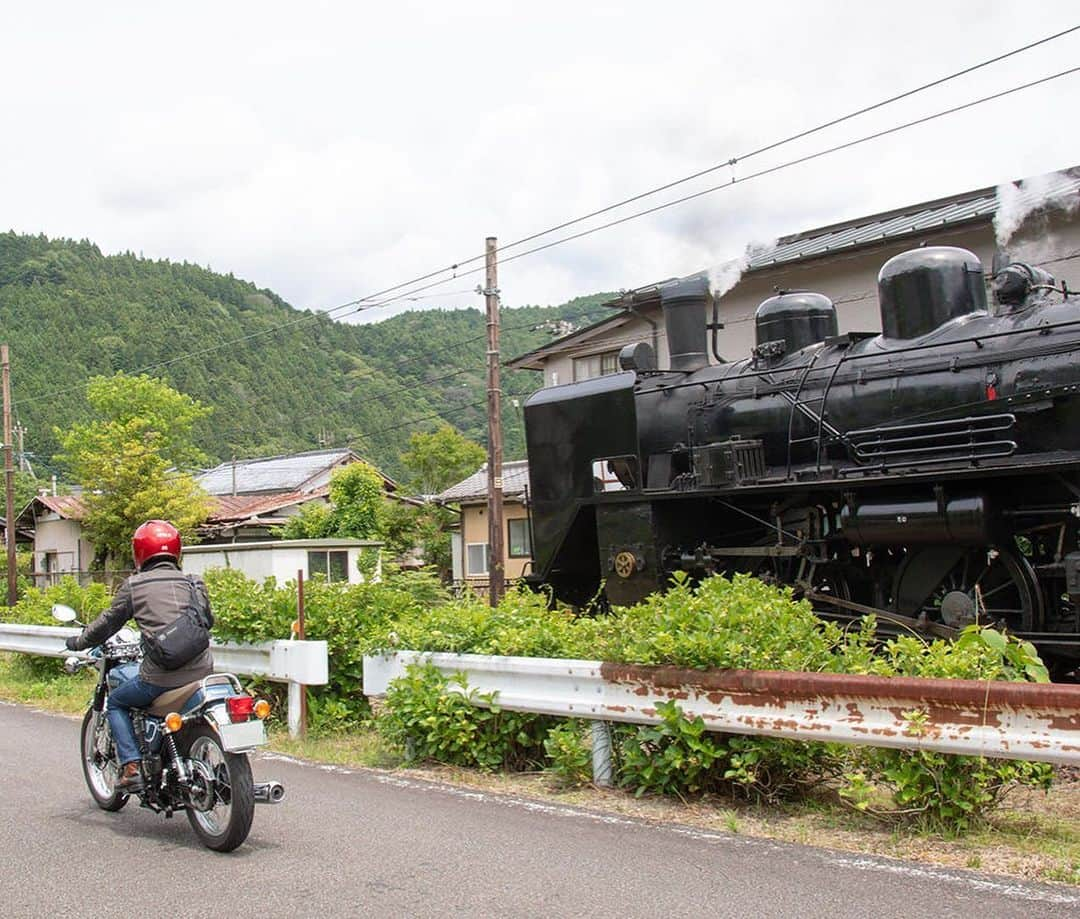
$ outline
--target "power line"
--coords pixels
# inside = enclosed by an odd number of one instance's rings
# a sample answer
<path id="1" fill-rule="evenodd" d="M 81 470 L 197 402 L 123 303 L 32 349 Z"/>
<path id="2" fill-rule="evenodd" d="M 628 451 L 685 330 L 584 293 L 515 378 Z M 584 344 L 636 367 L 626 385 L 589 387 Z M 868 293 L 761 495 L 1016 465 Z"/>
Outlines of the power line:
<path id="1" fill-rule="evenodd" d="M 810 128 L 787 136 L 689 175 L 639 193 L 614 203 L 515 240 L 498 248 L 499 253 L 651 196 L 785 145 L 943 84 L 1080 30 L 1080 26 L 1074 26 L 1008 51 Z M 482 260 L 485 254 L 479 254 L 323 311 L 301 316 L 271 328 L 257 331 L 233 340 L 143 367 L 128 373 L 139 374 L 192 357 L 201 356 L 305 322 L 313 321 L 353 307 L 356 313 L 408 299 L 420 299 L 417 294 L 483 268 L 457 274 L 458 267 Z M 718 186 L 595 228 L 503 259 L 507 261 L 535 253 L 681 202 L 726 186 Z M 451 271 L 456 272 L 453 276 L 376 303 L 368 302 Z M 970 104 L 978 104 L 1074 72 L 1065 72 Z M 75 391 L 76 387 L 21 400 L 26 403 Z M 775 167 L 747 177 L 743 181 L 784 167 Z M 807 161 L 811 157 L 794 160 L 790 164 Z M 818 155 L 845 148 L 841 145 Z M 905 126 L 923 123 L 918 120 Z M 948 111 L 960 111 L 963 106 Z M 873 136 L 884 136 L 888 131 Z"/>

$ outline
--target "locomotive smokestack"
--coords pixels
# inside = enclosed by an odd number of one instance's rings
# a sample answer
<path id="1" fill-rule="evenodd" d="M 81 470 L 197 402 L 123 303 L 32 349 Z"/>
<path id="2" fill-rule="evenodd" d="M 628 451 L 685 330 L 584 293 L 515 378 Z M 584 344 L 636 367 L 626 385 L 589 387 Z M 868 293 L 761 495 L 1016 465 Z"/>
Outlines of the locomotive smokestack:
<path id="1" fill-rule="evenodd" d="M 708 366 L 706 320 L 706 308 L 710 298 L 709 283 L 707 277 L 692 277 L 658 285 L 669 349 L 671 370 L 690 373 Z"/>

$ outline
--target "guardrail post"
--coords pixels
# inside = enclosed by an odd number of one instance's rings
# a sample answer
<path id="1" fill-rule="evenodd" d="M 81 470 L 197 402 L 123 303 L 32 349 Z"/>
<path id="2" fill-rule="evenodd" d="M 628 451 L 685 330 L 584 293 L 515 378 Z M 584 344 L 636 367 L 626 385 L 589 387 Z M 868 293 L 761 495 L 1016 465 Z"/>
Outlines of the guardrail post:
<path id="1" fill-rule="evenodd" d="M 303 736 L 304 732 L 304 703 L 304 685 L 290 680 L 288 684 L 288 728 L 290 737 L 295 738 Z"/>
<path id="2" fill-rule="evenodd" d="M 591 723 L 593 783 L 600 787 L 611 787 L 613 783 L 612 754 L 610 724 L 605 721 L 596 720 Z"/>

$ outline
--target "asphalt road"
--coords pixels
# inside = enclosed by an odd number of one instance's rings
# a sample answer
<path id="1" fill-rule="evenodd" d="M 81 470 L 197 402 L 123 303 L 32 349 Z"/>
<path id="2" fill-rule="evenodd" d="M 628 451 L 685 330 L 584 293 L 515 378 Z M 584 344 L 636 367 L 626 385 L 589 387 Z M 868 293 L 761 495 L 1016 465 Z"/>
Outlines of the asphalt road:
<path id="1" fill-rule="evenodd" d="M 183 815 L 169 820 L 131 804 L 116 815 L 97 810 L 84 786 L 77 749 L 78 721 L 0 702 L 0 917 L 207 916 L 247 917 L 430 916 L 673 916 L 971 917 L 1080 915 L 1080 895 L 1061 888 L 996 879 L 971 872 L 944 870 L 667 825 L 661 826 L 585 810 L 491 795 L 391 774 L 308 765 L 265 754 L 255 758 L 256 780 L 276 778 L 285 782 L 288 797 L 280 806 L 259 806 L 249 842 L 228 856 L 202 849 Z"/>

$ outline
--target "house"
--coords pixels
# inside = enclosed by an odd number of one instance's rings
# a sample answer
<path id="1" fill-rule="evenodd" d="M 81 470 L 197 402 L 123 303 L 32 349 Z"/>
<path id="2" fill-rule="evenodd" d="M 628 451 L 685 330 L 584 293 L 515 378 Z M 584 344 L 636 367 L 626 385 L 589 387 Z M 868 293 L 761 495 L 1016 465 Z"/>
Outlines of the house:
<path id="1" fill-rule="evenodd" d="M 460 529 L 452 535 L 453 577 L 456 584 L 482 589 L 488 585 L 489 542 L 487 505 L 488 469 L 485 463 L 477 472 L 439 494 L 436 499 L 438 503 L 457 505 L 461 511 Z M 531 570 L 531 522 L 527 510 L 528 466 L 527 461 L 510 461 L 502 465 L 504 533 L 504 572 L 507 582 L 519 578 Z"/>
<path id="2" fill-rule="evenodd" d="M 16 518 L 16 532 L 33 531 L 32 577 L 35 587 L 46 587 L 58 583 L 63 576 L 73 576 L 85 582 L 90 579 L 94 556 L 93 546 L 84 535 L 81 522 L 87 510 L 80 497 L 75 495 L 53 496 L 34 497 Z"/>
<path id="3" fill-rule="evenodd" d="M 214 507 L 199 533 L 203 542 L 217 543 L 265 540 L 273 536 L 273 528 L 283 525 L 307 503 L 329 504 L 329 480 L 335 469 L 363 459 L 348 447 L 226 462 L 197 476 L 195 481 L 214 498 Z M 387 496 L 394 495 L 398 486 L 394 481 L 380 472 Z"/>
<path id="4" fill-rule="evenodd" d="M 382 571 L 378 554 L 383 543 L 366 540 L 335 538 L 327 539 L 277 540 L 213 545 L 202 544 L 185 548 L 181 562 L 184 572 L 200 575 L 213 568 L 234 568 L 249 578 L 261 582 L 272 575 L 280 585 L 295 579 L 300 571 L 305 578 L 322 577 L 332 582 L 362 583 L 361 558 L 366 549 L 374 552 L 373 573 L 376 581 Z"/>
<path id="5" fill-rule="evenodd" d="M 995 237 L 994 217 L 1002 204 L 996 188 L 984 188 L 805 231 L 781 238 L 769 247 L 747 253 L 744 264 L 733 269 L 734 286 L 716 300 L 722 330 L 718 334 L 718 352 L 729 361 L 748 357 L 755 343 L 754 315 L 758 305 L 779 290 L 814 290 L 829 296 L 836 306 L 840 331 L 880 331 L 876 275 L 886 260 L 901 252 L 923 244 L 961 246 L 980 256 L 989 277 L 996 258 L 1031 261 L 1050 271 L 1072 290 L 1080 289 L 1080 183 L 1080 166 L 1067 171 L 1027 181 L 1005 195 L 1012 213 L 1030 212 L 1007 243 L 1006 253 L 999 253 Z M 617 372 L 619 350 L 628 343 L 647 342 L 654 348 L 659 368 L 670 366 L 663 317 L 659 305 L 634 306 L 631 294 L 607 304 L 614 311 L 611 316 L 507 362 L 509 368 L 541 371 L 545 387 L 568 383 Z M 708 270 L 691 277 L 707 277 Z"/>
<path id="6" fill-rule="evenodd" d="M 365 460 L 349 448 L 332 449 L 225 462 L 196 476 L 196 483 L 209 494 L 217 496 L 241 496 L 298 493 L 313 493 L 328 486 L 332 472 L 338 467 Z M 381 473 L 387 493 L 396 491 L 397 483 Z"/>

